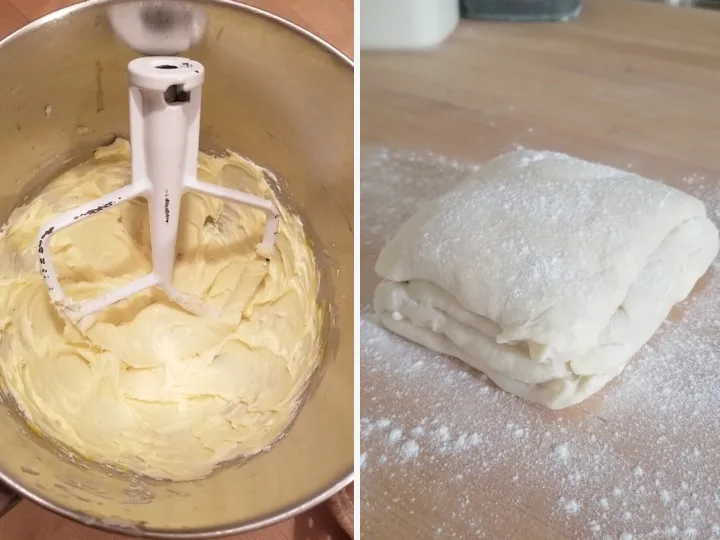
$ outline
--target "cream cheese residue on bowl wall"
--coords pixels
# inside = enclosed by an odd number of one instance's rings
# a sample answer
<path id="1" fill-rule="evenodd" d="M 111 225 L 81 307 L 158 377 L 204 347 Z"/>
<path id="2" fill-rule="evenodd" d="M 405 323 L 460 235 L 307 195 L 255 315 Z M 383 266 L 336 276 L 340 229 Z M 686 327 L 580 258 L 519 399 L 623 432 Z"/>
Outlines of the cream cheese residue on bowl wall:
<path id="1" fill-rule="evenodd" d="M 187 313 L 169 301 L 161 290 L 150 289 L 99 313 L 91 326 L 82 333 L 53 308 L 38 268 L 36 239 L 40 226 L 50 218 L 130 182 L 130 146 L 120 139 L 98 150 L 91 159 L 61 175 L 25 205 L 14 210 L 0 234 L 0 374 L 8 390 L 34 429 L 91 460 L 157 478 L 186 481 L 207 476 L 216 465 L 234 458 L 256 454 L 269 447 L 287 428 L 320 357 L 322 317 L 318 302 L 318 278 L 315 261 L 300 219 L 281 206 L 264 178 L 264 170 L 235 154 L 218 157 L 200 153 L 198 169 L 199 180 L 221 184 L 273 199 L 282 214 L 277 245 L 269 261 L 255 252 L 264 230 L 264 212 L 197 193 L 186 193 L 182 203 L 174 282 L 180 290 L 195 294 L 222 310 L 219 317 L 200 317 Z M 147 203 L 138 199 L 116 206 L 56 234 L 51 247 L 63 290 L 73 299 L 93 298 L 151 270 Z"/>

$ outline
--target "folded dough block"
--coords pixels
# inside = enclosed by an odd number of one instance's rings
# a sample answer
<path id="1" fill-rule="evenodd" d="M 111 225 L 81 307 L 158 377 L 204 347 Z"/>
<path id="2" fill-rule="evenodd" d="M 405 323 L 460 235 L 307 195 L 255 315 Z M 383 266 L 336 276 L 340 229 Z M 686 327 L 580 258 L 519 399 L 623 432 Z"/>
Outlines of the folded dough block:
<path id="1" fill-rule="evenodd" d="M 419 208 L 381 251 L 375 270 L 384 279 L 375 291 L 374 307 L 387 329 L 429 348 L 459 358 L 488 375 L 501 389 L 556 410 L 581 402 L 619 374 L 635 352 L 653 335 L 674 304 L 684 299 L 715 258 L 718 250 L 718 232 L 699 200 L 665 184 L 558 153 L 523 150 L 503 155 L 489 162 L 466 183 Z"/>

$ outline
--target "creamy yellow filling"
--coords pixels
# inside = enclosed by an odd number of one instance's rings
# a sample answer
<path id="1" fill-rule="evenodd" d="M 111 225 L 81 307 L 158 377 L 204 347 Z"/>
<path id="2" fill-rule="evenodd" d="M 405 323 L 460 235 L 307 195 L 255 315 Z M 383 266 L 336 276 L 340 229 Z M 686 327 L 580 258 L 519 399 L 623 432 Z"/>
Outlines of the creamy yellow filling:
<path id="1" fill-rule="evenodd" d="M 0 235 L 0 371 L 5 387 L 36 429 L 89 459 L 154 477 L 184 480 L 204 477 L 223 461 L 260 452 L 279 437 L 291 421 L 299 399 L 319 359 L 321 315 L 317 300 L 318 283 L 315 262 L 300 220 L 279 205 L 260 168 L 235 154 L 223 157 L 199 156 L 198 178 L 274 199 L 280 208 L 281 220 L 277 244 L 269 262 L 255 251 L 264 231 L 265 214 L 258 210 L 192 192 L 183 196 L 174 281 L 179 290 L 199 295 L 222 312 L 219 317 L 200 317 L 187 313 L 167 299 L 162 290 L 152 289 L 100 312 L 93 324 L 82 333 L 53 308 L 40 274 L 36 254 L 36 237 L 42 224 L 50 218 L 130 182 L 128 141 L 119 140 L 96 151 L 93 158 L 53 180 L 37 197 L 13 212 Z M 55 235 L 51 248 L 64 291 L 74 299 L 91 298 L 151 271 L 148 215 L 145 200 L 137 199 L 98 214 Z"/>

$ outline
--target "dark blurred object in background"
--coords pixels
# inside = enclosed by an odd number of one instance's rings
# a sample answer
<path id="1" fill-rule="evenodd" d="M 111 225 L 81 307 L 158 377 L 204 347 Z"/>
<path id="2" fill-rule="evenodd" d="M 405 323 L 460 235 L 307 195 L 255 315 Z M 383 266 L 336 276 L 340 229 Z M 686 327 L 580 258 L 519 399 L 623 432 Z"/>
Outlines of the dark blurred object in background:
<path id="1" fill-rule="evenodd" d="M 462 17 L 474 19 L 485 19 L 509 21 L 566 21 L 574 18 L 580 13 L 582 6 L 581 0 L 461 0 Z"/>
<path id="2" fill-rule="evenodd" d="M 672 5 L 690 7 L 706 8 L 715 9 L 720 9 L 720 0 L 649 0 L 651 1 L 663 3 Z"/>

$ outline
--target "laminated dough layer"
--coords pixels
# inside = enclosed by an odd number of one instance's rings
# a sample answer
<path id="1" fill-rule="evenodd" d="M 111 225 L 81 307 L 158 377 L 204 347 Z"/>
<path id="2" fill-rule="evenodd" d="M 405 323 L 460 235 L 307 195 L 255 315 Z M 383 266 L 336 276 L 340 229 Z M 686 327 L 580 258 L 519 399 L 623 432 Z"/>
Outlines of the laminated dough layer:
<path id="1" fill-rule="evenodd" d="M 464 184 L 419 208 L 382 250 L 375 269 L 383 280 L 374 293 L 375 311 L 389 330 L 434 350 L 457 357 L 488 375 L 502 389 L 555 410 L 577 404 L 596 392 L 621 372 L 632 356 L 654 334 L 674 304 L 684 300 L 718 253 L 718 232 L 699 200 L 667 185 L 634 174 L 557 153 L 520 150 L 493 159 Z"/>

